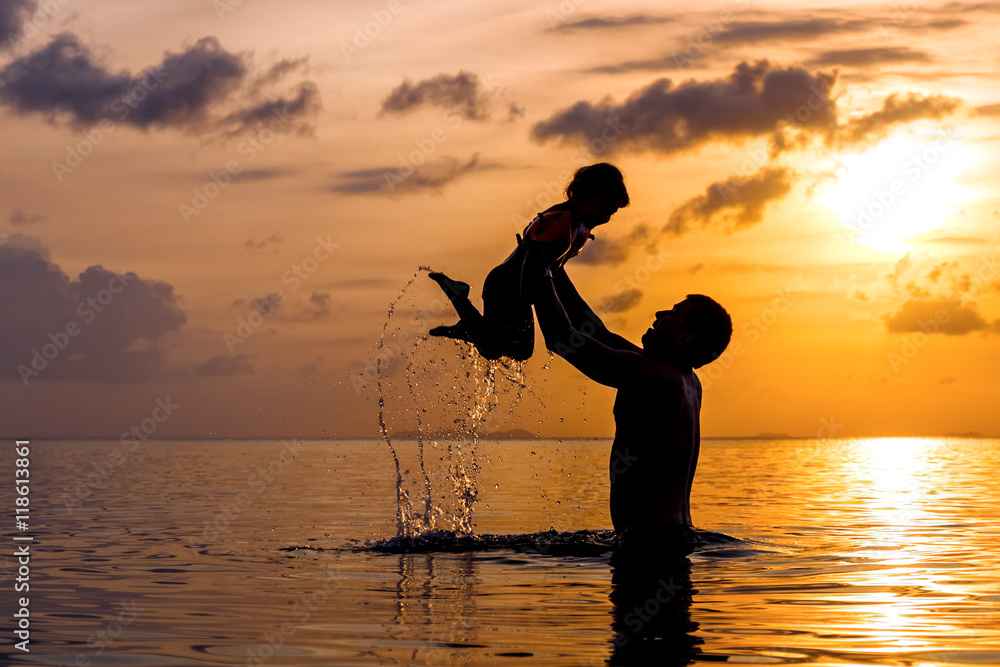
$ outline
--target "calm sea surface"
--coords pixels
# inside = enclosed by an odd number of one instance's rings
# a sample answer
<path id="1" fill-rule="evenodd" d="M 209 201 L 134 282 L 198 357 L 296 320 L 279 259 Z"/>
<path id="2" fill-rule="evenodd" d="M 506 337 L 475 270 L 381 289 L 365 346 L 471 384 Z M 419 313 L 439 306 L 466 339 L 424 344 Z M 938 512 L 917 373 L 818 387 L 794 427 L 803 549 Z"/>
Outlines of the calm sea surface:
<path id="1" fill-rule="evenodd" d="M 30 531 L 14 532 L 11 511 L 3 538 L 3 661 L 18 665 L 563 665 L 728 663 L 897 665 L 1000 664 L 1000 441 L 954 439 L 872 440 L 705 440 L 692 498 L 696 527 L 735 538 L 714 537 L 687 557 L 652 559 L 648 568 L 617 561 L 601 544 L 608 528 L 607 441 L 483 441 L 477 449 L 426 445 L 422 472 L 415 442 L 397 443 L 403 488 L 424 519 L 445 530 L 461 521 L 462 508 L 471 504 L 475 534 L 533 535 L 493 539 L 494 549 L 381 553 L 364 543 L 394 537 L 397 529 L 395 463 L 386 444 L 378 441 L 149 442 L 133 450 L 117 442 L 32 442 Z M 30 655 L 13 650 L 14 534 L 31 535 Z M 13 455 L 3 456 L 3 479 L 13 481 Z M 13 509 L 13 484 L 4 483 L 0 497 Z"/>

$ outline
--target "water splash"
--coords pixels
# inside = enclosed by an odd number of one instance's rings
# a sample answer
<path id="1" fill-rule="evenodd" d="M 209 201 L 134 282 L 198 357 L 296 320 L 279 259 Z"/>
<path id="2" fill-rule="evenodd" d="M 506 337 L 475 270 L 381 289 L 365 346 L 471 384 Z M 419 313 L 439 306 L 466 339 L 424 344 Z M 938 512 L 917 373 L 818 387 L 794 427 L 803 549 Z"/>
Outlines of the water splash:
<path id="1" fill-rule="evenodd" d="M 407 492 L 403 487 L 399 458 L 388 433 L 384 418 L 385 404 L 382 377 L 382 354 L 376 356 L 376 377 L 378 393 L 378 421 L 382 436 L 390 450 L 394 462 L 396 475 L 397 508 L 396 512 L 397 534 L 402 535 L 407 534 L 405 528 L 409 522 L 409 515 L 412 511 L 412 506 Z M 396 306 L 407 290 L 415 281 L 421 270 L 430 270 L 425 267 L 420 267 L 405 285 L 397 296 L 389 305 L 386 319 L 380 337 L 377 349 L 381 352 L 385 349 L 385 337 Z"/>
<path id="2" fill-rule="evenodd" d="M 368 541 L 357 550 L 391 553 L 430 553 L 443 552 L 458 553 L 508 550 L 552 556 L 595 556 L 612 552 L 620 548 L 615 532 L 611 530 L 582 530 L 561 532 L 552 529 L 535 533 L 506 535 L 495 534 L 463 535 L 448 531 L 436 530 L 414 536 L 399 536 L 384 540 Z M 760 548 L 768 543 L 737 538 L 726 534 L 689 527 L 673 531 L 673 540 L 668 544 L 661 544 L 661 554 L 665 548 L 688 553 L 697 552 L 710 556 L 730 558 L 759 553 L 775 553 Z"/>
<path id="3" fill-rule="evenodd" d="M 404 285 L 389 306 L 379 341 L 375 368 L 379 409 L 378 420 L 381 433 L 393 459 L 396 476 L 396 513 L 397 537 L 412 537 L 443 529 L 448 524 L 455 535 L 470 536 L 474 530 L 474 506 L 478 499 L 479 451 L 483 429 L 488 419 L 512 387 L 517 391 L 510 404 L 511 415 L 526 389 L 533 394 L 524 379 L 524 363 L 507 360 L 488 361 L 465 343 L 458 356 L 459 370 L 452 377 L 438 377 L 436 383 L 431 375 L 439 367 L 447 366 L 446 360 L 431 359 L 421 363 L 420 353 L 428 338 L 422 331 L 407 351 L 410 355 L 404 372 L 411 408 L 392 404 L 404 415 L 411 410 L 416 420 L 417 459 L 418 469 L 413 476 L 401 466 L 401 452 L 393 442 L 387 422 L 386 378 L 383 360 L 387 340 L 394 317 L 403 300 L 422 273 L 431 271 L 430 267 L 420 267 Z M 443 482 L 440 502 L 436 503 L 427 448 L 435 447 L 443 422 L 448 422 L 455 433 L 447 438 L 447 448 L 442 460 L 447 467 L 447 479 Z M 429 422 L 423 414 L 439 404 L 447 405 L 452 412 Z M 446 384 L 448 401 L 434 400 L 426 393 L 442 389 L 441 384 Z M 498 379 L 510 384 L 508 388 L 498 390 Z M 417 498 L 411 497 L 410 488 L 416 486 Z"/>

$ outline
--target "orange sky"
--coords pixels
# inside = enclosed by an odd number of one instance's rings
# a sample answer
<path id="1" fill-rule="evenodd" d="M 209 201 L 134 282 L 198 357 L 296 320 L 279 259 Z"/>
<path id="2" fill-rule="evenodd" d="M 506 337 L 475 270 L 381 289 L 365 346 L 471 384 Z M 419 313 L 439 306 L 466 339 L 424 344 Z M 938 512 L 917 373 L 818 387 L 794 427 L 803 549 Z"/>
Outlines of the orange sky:
<path id="1" fill-rule="evenodd" d="M 699 372 L 706 387 L 702 429 L 706 437 L 781 432 L 804 436 L 1000 434 L 995 368 L 1000 367 L 1000 193 L 995 180 L 1000 112 L 996 5 L 971 2 L 710 3 L 569 1 L 561 3 L 355 3 L 113 2 L 80 0 L 43 7 L 23 0 L 0 3 L 0 108 L 3 138 L 0 284 L 4 433 L 11 437 L 116 437 L 144 421 L 155 437 L 373 437 L 377 435 L 377 389 L 369 377 L 389 305 L 422 265 L 446 271 L 480 289 L 485 273 L 511 251 L 516 233 L 562 189 L 574 168 L 609 160 L 624 171 L 632 201 L 567 268 L 580 289 L 613 329 L 636 341 L 658 310 L 692 293 L 709 293 L 731 311 L 736 331 L 728 354 Z M 408 363 L 424 406 L 459 395 L 468 362 L 455 342 L 417 340 L 430 326 L 455 320 L 423 272 L 406 292 L 387 331 L 403 354 L 385 362 L 392 428 L 410 428 L 404 409 Z M 540 339 L 523 375 L 531 390 L 513 412 L 494 411 L 486 430 L 526 429 L 547 436 L 609 436 L 613 395 L 546 354 Z M 281 302 L 256 326 L 239 323 L 272 306 L 261 301 L 277 291 Z M 425 415 L 428 424 L 453 420 L 454 408 Z"/>

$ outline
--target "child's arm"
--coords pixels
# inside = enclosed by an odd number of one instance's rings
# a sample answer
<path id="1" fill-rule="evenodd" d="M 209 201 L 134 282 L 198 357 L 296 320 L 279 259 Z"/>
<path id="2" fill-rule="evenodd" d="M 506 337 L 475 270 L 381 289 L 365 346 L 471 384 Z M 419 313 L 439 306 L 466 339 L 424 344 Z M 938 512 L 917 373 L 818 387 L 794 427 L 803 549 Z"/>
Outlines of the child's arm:
<path id="1" fill-rule="evenodd" d="M 552 263 L 558 256 L 558 248 L 554 247 L 552 243 L 544 243 L 532 241 L 528 241 L 525 246 L 524 255 L 520 270 L 518 303 L 533 303 L 533 290 L 546 268 L 552 267 Z"/>

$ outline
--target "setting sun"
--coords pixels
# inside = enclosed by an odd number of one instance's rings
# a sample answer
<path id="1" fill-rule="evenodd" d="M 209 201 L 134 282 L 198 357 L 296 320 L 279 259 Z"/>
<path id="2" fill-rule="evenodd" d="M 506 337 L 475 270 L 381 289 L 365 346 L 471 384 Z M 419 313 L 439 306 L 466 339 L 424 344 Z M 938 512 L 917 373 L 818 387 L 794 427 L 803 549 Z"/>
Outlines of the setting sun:
<path id="1" fill-rule="evenodd" d="M 855 241 L 872 249 L 903 252 L 911 248 L 909 241 L 920 233 L 941 228 L 947 216 L 958 212 L 967 195 L 956 183 L 956 178 L 968 165 L 970 152 L 960 141 L 944 131 L 939 130 L 934 134 L 916 135 L 908 133 L 898 133 L 863 152 L 842 154 L 835 170 L 835 182 L 829 186 L 823 198 L 824 202 L 839 215 L 844 224 L 857 231 Z"/>

